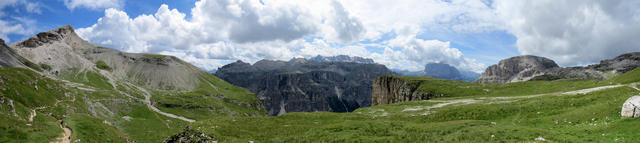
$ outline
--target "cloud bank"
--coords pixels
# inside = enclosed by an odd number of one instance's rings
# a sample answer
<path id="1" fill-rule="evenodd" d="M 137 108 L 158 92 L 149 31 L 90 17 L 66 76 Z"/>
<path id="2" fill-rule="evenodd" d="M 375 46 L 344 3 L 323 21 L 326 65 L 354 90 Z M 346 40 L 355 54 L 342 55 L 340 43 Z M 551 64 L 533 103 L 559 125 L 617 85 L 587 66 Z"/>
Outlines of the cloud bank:
<path id="1" fill-rule="evenodd" d="M 594 0 L 538 1 L 514 0 L 451 0 L 447 1 L 435 0 L 401 0 L 395 1 L 371 0 L 317 1 L 310 0 L 290 1 L 268 0 L 201 0 L 196 2 L 188 15 L 163 4 L 154 14 L 130 16 L 125 12 L 112 8 L 105 10 L 105 16 L 101 18 L 93 26 L 77 29 L 79 35 L 93 43 L 131 52 L 148 52 L 175 55 L 206 69 L 213 69 L 236 60 L 254 62 L 263 59 L 287 60 L 294 57 L 311 57 L 319 54 L 329 56 L 343 54 L 370 58 L 393 69 L 422 70 L 424 65 L 431 62 L 447 63 L 461 69 L 482 72 L 486 65 L 465 57 L 461 50 L 453 47 L 450 41 L 441 41 L 437 39 L 421 39 L 419 35 L 429 35 L 430 29 L 444 29 L 462 34 L 504 31 L 513 35 L 518 39 L 515 45 L 520 53 L 549 57 L 565 66 L 588 64 L 626 52 L 639 51 L 640 41 L 635 39 L 640 33 L 639 2 L 631 0 L 601 1 Z"/>
<path id="2" fill-rule="evenodd" d="M 357 5 L 336 1 L 283 1 L 217 0 L 219 1 L 203 0 L 196 2 L 191 11 L 191 18 L 186 20 L 186 14 L 163 4 L 155 14 L 131 17 L 125 12 L 112 8 L 105 10 L 105 16 L 99 19 L 97 23 L 90 27 L 77 29 L 80 36 L 96 44 L 108 46 L 129 52 L 148 52 L 175 55 L 206 69 L 213 69 L 235 60 L 254 62 L 263 59 L 287 60 L 294 57 L 311 57 L 319 54 L 328 56 L 344 54 L 371 58 L 392 68 L 416 70 L 423 69 L 425 62 L 446 62 L 462 68 L 481 72 L 484 65 L 464 57 L 458 49 L 452 48 L 446 41 L 416 39 L 416 35 L 420 33 L 420 28 L 432 24 L 416 22 L 425 19 L 445 17 L 446 12 L 415 19 L 410 15 L 413 11 L 405 10 L 406 19 L 397 19 L 399 15 L 381 15 L 376 19 L 370 19 Z M 457 7 L 462 4 L 433 1 L 432 7 L 445 6 Z M 390 33 L 398 36 L 393 39 L 384 39 L 379 36 Z M 370 43 L 362 43 L 366 41 L 378 40 L 382 42 Z M 385 28 L 388 23 L 393 21 L 397 23 Z M 467 23 L 455 23 L 461 25 Z"/>

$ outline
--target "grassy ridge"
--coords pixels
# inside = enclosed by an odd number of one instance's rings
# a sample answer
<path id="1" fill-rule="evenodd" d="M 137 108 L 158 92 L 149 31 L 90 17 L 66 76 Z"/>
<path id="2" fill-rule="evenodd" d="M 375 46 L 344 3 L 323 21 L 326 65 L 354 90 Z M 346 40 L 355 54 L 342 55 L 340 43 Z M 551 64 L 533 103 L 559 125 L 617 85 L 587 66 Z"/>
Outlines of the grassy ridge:
<path id="1" fill-rule="evenodd" d="M 442 94 L 451 97 L 461 97 L 484 96 L 512 96 L 529 95 L 547 93 L 569 91 L 599 86 L 610 85 L 609 81 L 593 80 L 571 79 L 566 79 L 551 81 L 536 81 L 518 82 L 503 84 L 480 84 L 467 82 L 448 80 L 426 77 L 392 76 L 398 78 L 403 79 L 411 83 L 417 83 L 420 85 L 417 90 L 418 93 L 427 94 Z"/>
<path id="2" fill-rule="evenodd" d="M 262 107 L 260 102 L 253 93 L 246 89 L 232 85 L 210 74 L 204 74 L 201 80 L 202 80 L 200 86 L 192 91 L 188 92 L 175 92 L 159 91 L 155 92 L 152 101 L 157 102 L 156 107 L 167 112 L 185 116 L 186 117 L 198 120 L 211 118 L 212 116 L 233 115 L 248 116 L 263 115 L 267 112 Z"/>
<path id="3" fill-rule="evenodd" d="M 634 82 L 639 81 L 640 81 L 640 68 L 637 68 L 633 70 L 616 77 L 612 78 L 612 82 L 613 81 L 617 83 L 625 84 Z"/>

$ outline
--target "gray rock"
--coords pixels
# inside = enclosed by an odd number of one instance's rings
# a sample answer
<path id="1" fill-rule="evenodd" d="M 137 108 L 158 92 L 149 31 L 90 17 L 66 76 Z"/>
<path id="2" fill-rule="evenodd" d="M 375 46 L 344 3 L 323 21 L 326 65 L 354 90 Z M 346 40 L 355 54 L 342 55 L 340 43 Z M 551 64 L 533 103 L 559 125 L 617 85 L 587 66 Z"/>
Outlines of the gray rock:
<path id="1" fill-rule="evenodd" d="M 482 77 L 475 81 L 481 83 L 504 83 L 534 80 L 545 80 L 570 79 L 606 79 L 632 70 L 636 68 L 640 67 L 640 52 L 636 52 L 632 53 L 623 54 L 612 59 L 604 60 L 597 64 L 591 65 L 584 67 L 574 67 L 560 68 L 551 60 L 546 58 L 534 56 L 518 56 L 503 60 L 498 64 L 488 67 Z"/>
<path id="2" fill-rule="evenodd" d="M 518 56 L 502 60 L 496 65 L 489 66 L 479 79 L 476 80 L 477 83 L 506 83 L 511 82 L 526 81 L 536 76 L 543 75 L 547 73 L 551 70 L 559 67 L 554 61 L 547 58 L 528 55 L 523 56 Z"/>
<path id="3" fill-rule="evenodd" d="M 408 101 L 425 100 L 429 99 L 433 95 L 429 94 L 420 94 L 416 92 L 417 88 L 420 86 L 420 82 L 409 82 L 403 79 L 397 77 L 391 76 L 382 76 L 376 78 L 373 82 L 372 94 L 371 101 L 372 106 L 386 104 Z"/>
<path id="4" fill-rule="evenodd" d="M 12 49 L 7 46 L 1 38 L 0 40 L 0 67 L 26 67 L 24 63 L 28 62 L 27 60 L 20 56 Z"/>
<path id="5" fill-rule="evenodd" d="M 622 107 L 621 114 L 622 117 L 630 117 L 635 118 L 640 117 L 640 96 L 633 96 L 631 97 L 625 101 Z"/>

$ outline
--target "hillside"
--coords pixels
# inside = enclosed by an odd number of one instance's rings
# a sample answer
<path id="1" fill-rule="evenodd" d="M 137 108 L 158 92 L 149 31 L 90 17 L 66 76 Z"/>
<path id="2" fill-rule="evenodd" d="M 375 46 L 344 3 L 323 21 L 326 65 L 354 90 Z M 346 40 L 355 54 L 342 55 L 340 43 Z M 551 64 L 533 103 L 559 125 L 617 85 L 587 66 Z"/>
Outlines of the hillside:
<path id="1" fill-rule="evenodd" d="M 249 90 L 232 85 L 200 69 L 173 56 L 127 53 L 108 48 L 93 45 L 78 37 L 71 26 L 64 26 L 53 30 L 40 33 L 26 40 L 13 43 L 8 48 L 16 54 L 36 66 L 26 66 L 32 69 L 27 69 L 20 65 L 12 65 L 0 68 L 0 83 L 2 106 L 0 113 L 2 120 L 0 142 L 47 142 L 51 141 L 90 142 L 160 142 L 172 135 L 177 134 L 191 122 L 219 116 L 263 116 L 265 112 L 260 103 Z M 3 63 L 9 60 L 1 59 Z"/>
<path id="2" fill-rule="evenodd" d="M 634 89 L 635 84 L 626 84 L 640 82 L 637 78 L 630 80 L 615 79 L 603 81 L 589 80 L 529 81 L 498 85 L 487 85 L 429 78 L 417 78 L 388 76 L 416 83 L 420 93 L 442 94 L 447 96 L 421 101 L 412 101 L 361 108 L 349 113 L 318 112 L 314 113 L 290 113 L 276 117 L 217 117 L 210 120 L 196 122 L 192 127 L 201 129 L 195 131 L 216 135 L 216 140 L 224 142 L 245 142 L 249 141 L 264 142 L 544 142 L 634 142 L 640 139 L 639 133 L 635 132 L 640 119 L 634 118 L 621 118 L 620 109 L 627 98 L 640 94 L 640 90 Z M 636 70 L 617 77 L 631 77 L 638 74 L 640 70 Z"/>

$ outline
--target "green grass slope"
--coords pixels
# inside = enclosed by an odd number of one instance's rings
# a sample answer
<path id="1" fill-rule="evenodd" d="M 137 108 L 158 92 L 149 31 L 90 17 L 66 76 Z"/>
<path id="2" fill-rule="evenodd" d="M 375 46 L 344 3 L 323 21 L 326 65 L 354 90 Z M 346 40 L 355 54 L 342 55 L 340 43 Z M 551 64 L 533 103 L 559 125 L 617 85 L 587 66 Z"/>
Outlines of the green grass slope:
<path id="1" fill-rule="evenodd" d="M 440 94 L 451 97 L 462 97 L 485 96 L 510 96 L 529 95 L 547 93 L 569 91 L 613 84 L 607 81 L 596 80 L 570 79 L 566 79 L 550 81 L 536 81 L 518 82 L 503 84 L 482 84 L 458 81 L 440 79 L 428 77 L 417 77 L 393 76 L 392 77 L 403 79 L 411 83 L 418 83 L 419 85 L 417 92 L 424 94 L 430 93 L 431 94 Z"/>
<path id="2" fill-rule="evenodd" d="M 617 83 L 619 83 L 623 84 L 635 82 L 640 81 L 640 68 L 637 68 L 633 70 L 620 75 L 620 76 L 615 77 L 611 79 L 613 81 Z"/>
<path id="3" fill-rule="evenodd" d="M 232 85 L 210 74 L 206 74 L 201 77 L 202 82 L 199 87 L 189 92 L 156 91 L 151 101 L 158 103 L 154 105 L 164 111 L 185 116 L 186 117 L 198 120 L 203 119 L 207 119 L 214 116 L 225 116 L 229 115 L 248 116 L 256 116 L 265 115 L 266 113 L 260 102 L 253 93 L 246 89 Z"/>
<path id="4" fill-rule="evenodd" d="M 625 86 L 595 91 L 585 94 L 570 95 L 560 94 L 563 92 L 608 85 L 610 81 L 583 80 L 536 81 L 515 83 L 500 85 L 485 85 L 428 78 L 414 78 L 402 77 L 421 84 L 420 88 L 421 92 L 447 93 L 452 97 L 443 97 L 425 101 L 415 101 L 383 105 L 358 109 L 351 113 L 332 113 L 326 112 L 304 113 L 290 113 L 275 117 L 217 117 L 192 124 L 192 128 L 199 132 L 216 135 L 215 140 L 223 142 L 246 142 L 250 141 L 263 142 L 534 142 L 543 138 L 548 142 L 635 142 L 640 140 L 640 133 L 634 132 L 640 124 L 640 119 L 621 118 L 620 114 L 621 106 L 627 98 L 640 94 L 638 90 Z M 632 80 L 628 82 L 640 82 L 640 80 Z M 539 96 L 529 95 L 546 94 Z"/>

